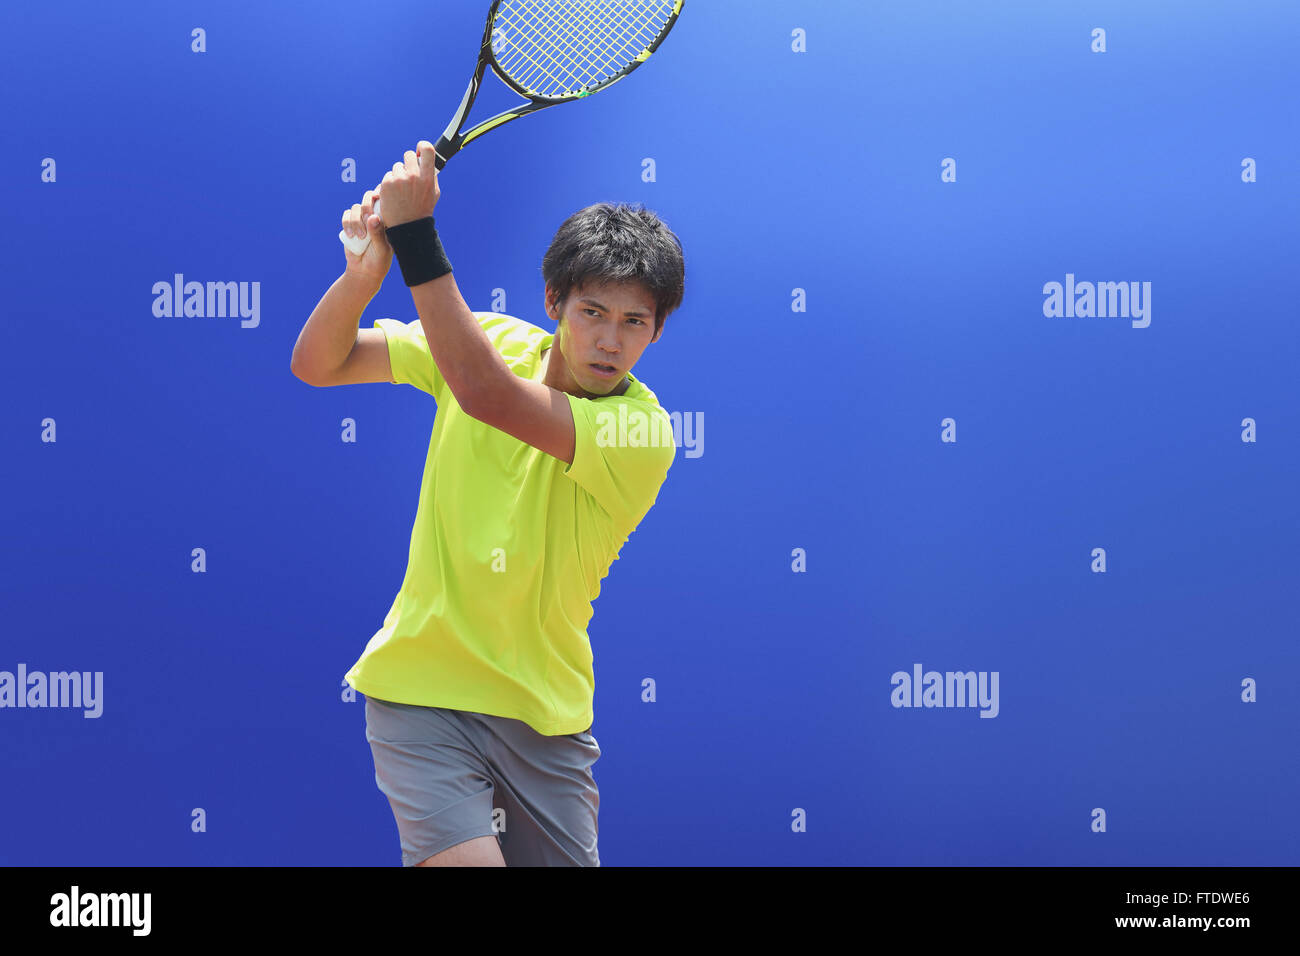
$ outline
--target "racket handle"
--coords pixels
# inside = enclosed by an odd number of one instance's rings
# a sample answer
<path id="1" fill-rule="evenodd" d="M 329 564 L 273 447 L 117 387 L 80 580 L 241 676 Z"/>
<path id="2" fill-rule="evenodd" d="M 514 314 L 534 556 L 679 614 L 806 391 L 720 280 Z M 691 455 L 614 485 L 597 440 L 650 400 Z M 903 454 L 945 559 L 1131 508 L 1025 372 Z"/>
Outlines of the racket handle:
<path id="1" fill-rule="evenodd" d="M 339 234 L 339 239 L 347 248 L 351 252 L 355 255 L 362 255 L 370 243 L 370 239 L 368 235 L 360 237 L 351 237 L 341 230 Z M 380 215 L 380 202 L 376 201 L 373 208 L 373 214 Z"/>

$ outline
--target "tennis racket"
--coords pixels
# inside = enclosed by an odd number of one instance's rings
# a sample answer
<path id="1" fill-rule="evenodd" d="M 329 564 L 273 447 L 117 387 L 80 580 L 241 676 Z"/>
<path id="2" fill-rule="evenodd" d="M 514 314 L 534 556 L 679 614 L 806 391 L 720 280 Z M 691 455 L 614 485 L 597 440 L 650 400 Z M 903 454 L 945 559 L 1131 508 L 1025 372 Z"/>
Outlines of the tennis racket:
<path id="1" fill-rule="evenodd" d="M 470 142 L 512 120 L 547 107 L 580 99 L 612 86 L 649 58 L 675 23 L 685 0 L 492 0 L 475 70 L 458 110 L 435 145 L 436 167 L 440 172 L 448 160 Z M 461 132 L 485 71 L 489 64 L 500 80 L 528 101 Z M 341 230 L 338 238 L 356 255 L 362 254 L 370 242 L 369 237 L 349 237 Z M 378 201 L 373 212 L 380 213 Z"/>

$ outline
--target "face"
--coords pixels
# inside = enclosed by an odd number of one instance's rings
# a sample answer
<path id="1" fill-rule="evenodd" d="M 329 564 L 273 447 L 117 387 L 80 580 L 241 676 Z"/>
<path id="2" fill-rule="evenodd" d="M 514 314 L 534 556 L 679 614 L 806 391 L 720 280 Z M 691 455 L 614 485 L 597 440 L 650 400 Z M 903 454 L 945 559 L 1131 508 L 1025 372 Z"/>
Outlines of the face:
<path id="1" fill-rule="evenodd" d="M 630 384 L 626 377 L 648 345 L 657 340 L 662 329 L 655 330 L 655 302 L 648 290 L 638 282 L 600 284 L 571 290 L 561 310 L 548 287 L 546 295 L 547 312 L 558 324 L 555 343 L 560 347 L 549 355 L 546 382 L 553 387 L 583 397 L 624 394 Z M 607 374 L 596 368 L 596 364 L 612 367 L 613 371 Z"/>

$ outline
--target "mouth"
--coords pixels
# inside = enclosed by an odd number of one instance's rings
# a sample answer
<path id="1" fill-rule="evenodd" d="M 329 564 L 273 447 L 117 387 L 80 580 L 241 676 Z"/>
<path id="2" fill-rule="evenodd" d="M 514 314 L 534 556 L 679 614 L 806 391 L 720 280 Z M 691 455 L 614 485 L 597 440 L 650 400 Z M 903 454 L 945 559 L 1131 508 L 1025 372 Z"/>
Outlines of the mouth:
<path id="1" fill-rule="evenodd" d="M 614 367 L 597 363 L 590 363 L 589 367 L 598 375 L 605 378 L 611 378 L 619 374 Z"/>

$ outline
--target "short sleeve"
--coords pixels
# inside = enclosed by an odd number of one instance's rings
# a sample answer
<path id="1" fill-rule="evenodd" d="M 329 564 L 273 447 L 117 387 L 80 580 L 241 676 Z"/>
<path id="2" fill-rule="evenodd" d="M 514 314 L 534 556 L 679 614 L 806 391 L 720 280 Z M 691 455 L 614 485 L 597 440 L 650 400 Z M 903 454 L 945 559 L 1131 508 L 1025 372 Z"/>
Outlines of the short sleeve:
<path id="1" fill-rule="evenodd" d="M 432 395 L 439 405 L 443 404 L 447 386 L 432 357 L 421 321 L 417 319 L 407 323 L 389 318 L 376 320 L 373 325 L 385 333 L 393 381 L 398 384 L 409 384 Z"/>
<path id="2" fill-rule="evenodd" d="M 406 323 L 387 318 L 374 321 L 374 326 L 385 332 L 392 375 L 394 383 L 411 385 L 433 396 L 438 405 L 442 405 L 449 393 L 447 385 L 430 352 L 422 323 L 419 319 Z M 502 313 L 488 312 L 474 312 L 474 316 L 495 348 L 509 361 L 512 347 L 517 351 L 522 348 L 523 337 L 513 334 L 521 323 L 518 319 Z"/>
<path id="3" fill-rule="evenodd" d="M 563 472 L 592 496 L 601 507 L 629 533 L 651 508 L 674 460 L 676 449 L 670 418 L 661 407 L 647 402 L 609 398 L 592 400 L 566 393 L 574 417 L 575 437 L 574 460 Z"/>

